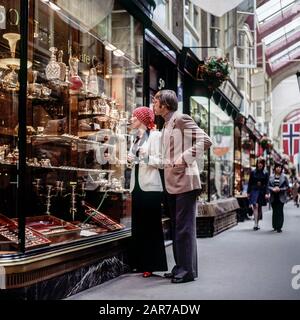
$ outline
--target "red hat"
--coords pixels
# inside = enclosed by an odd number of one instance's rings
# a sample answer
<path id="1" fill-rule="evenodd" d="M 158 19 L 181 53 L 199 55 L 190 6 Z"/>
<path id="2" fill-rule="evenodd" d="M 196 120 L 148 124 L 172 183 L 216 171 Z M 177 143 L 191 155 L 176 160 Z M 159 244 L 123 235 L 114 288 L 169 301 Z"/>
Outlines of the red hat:
<path id="1" fill-rule="evenodd" d="M 137 107 L 133 112 L 133 116 L 135 117 L 141 122 L 149 129 L 153 129 L 154 125 L 154 119 L 155 117 L 153 112 L 150 108 L 146 107 Z"/>

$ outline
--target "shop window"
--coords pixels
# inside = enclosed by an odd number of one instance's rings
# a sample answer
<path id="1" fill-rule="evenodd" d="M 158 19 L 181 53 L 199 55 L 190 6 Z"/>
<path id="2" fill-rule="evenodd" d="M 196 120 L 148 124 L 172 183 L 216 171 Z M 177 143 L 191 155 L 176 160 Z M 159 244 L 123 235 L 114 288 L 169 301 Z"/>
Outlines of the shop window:
<path id="1" fill-rule="evenodd" d="M 261 102 L 257 102 L 256 105 L 256 116 L 258 117 L 262 117 L 262 107 Z"/>
<path id="2" fill-rule="evenodd" d="M 185 4 L 184 8 L 185 16 L 187 19 L 192 20 L 191 18 L 192 14 L 192 6 L 193 6 L 190 0 L 185 0 Z"/>
<path id="3" fill-rule="evenodd" d="M 212 47 L 220 47 L 220 36 L 221 32 L 220 25 L 220 18 L 213 15 L 211 15 L 210 18 L 210 43 Z"/>
<path id="4" fill-rule="evenodd" d="M 109 0 L 103 1 L 57 0 L 55 5 L 51 2 L 34 0 L 29 2 L 28 61 L 23 61 L 20 55 L 20 26 L 9 22 L 0 32 L 1 59 L 0 112 L 0 251 L 11 251 L 18 248 L 18 240 L 15 231 L 18 220 L 16 216 L 16 190 L 18 155 L 18 103 L 19 87 L 18 76 L 20 61 L 26 63 L 28 68 L 28 80 L 27 105 L 22 107 L 27 108 L 27 160 L 28 180 L 26 192 L 28 199 L 28 206 L 23 210 L 26 217 L 26 250 L 69 242 L 76 242 L 87 238 L 104 237 L 108 234 L 128 229 L 131 224 L 131 217 L 129 185 L 130 170 L 126 165 L 127 151 L 132 140 L 127 128 L 128 120 L 134 108 L 142 104 L 143 78 L 142 60 L 143 36 L 142 25 L 138 22 L 116 1 Z M 7 9 L 12 8 L 19 12 L 18 1 L 2 1 L 2 5 Z"/>
<path id="5" fill-rule="evenodd" d="M 198 96 L 192 96 L 190 99 L 190 108 L 191 116 L 199 127 L 207 133 L 208 133 L 208 119 L 209 115 L 208 110 L 208 102 L 207 98 Z M 202 159 L 198 159 L 197 162 L 199 170 L 202 187 L 202 191 L 201 196 L 202 199 L 207 200 L 208 198 L 208 170 L 209 172 L 208 163 L 208 154 L 206 150 Z"/>
<path id="6" fill-rule="evenodd" d="M 210 135 L 214 143 L 211 151 L 210 168 L 210 199 L 215 200 L 221 198 L 226 198 L 233 195 L 233 186 L 234 188 L 233 174 L 234 140 L 234 129 L 233 120 L 211 100 L 210 105 Z"/>
<path id="7" fill-rule="evenodd" d="M 193 52 L 197 55 L 200 56 L 201 52 L 201 48 L 196 48 L 199 47 L 199 42 L 192 33 L 189 29 L 188 26 L 186 26 L 184 32 L 184 44 L 186 47 L 190 47 Z"/>
<path id="8" fill-rule="evenodd" d="M 167 28 L 167 29 L 171 30 L 171 0 L 155 0 L 156 6 L 155 10 L 154 11 L 154 19 L 158 21 L 162 26 Z"/>

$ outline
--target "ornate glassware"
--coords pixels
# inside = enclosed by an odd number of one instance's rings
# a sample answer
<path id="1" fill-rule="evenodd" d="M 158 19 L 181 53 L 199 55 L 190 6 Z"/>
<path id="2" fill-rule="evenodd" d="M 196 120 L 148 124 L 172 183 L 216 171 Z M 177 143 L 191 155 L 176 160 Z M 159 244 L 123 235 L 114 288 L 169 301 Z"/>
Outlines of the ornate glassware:
<path id="1" fill-rule="evenodd" d="M 75 57 L 70 56 L 69 60 L 70 72 L 70 78 L 69 80 L 71 84 L 70 89 L 74 91 L 78 91 L 83 85 L 83 83 L 81 79 L 78 74 L 78 66 L 79 60 Z"/>
<path id="2" fill-rule="evenodd" d="M 18 68 L 18 67 L 19 66 L 11 64 L 13 65 L 6 65 L 12 70 L 4 77 L 3 81 L 4 85 L 7 89 L 16 90 L 19 88 L 18 75 L 15 70 Z"/>
<path id="3" fill-rule="evenodd" d="M 48 50 L 52 52 L 51 53 L 50 61 L 46 67 L 46 78 L 49 80 L 55 80 L 60 79 L 60 75 L 61 69 L 59 64 L 56 60 L 56 56 L 55 53 L 57 52 L 57 48 L 53 47 L 52 47 Z"/>
<path id="4" fill-rule="evenodd" d="M 94 95 L 98 95 L 99 92 L 98 83 L 96 68 L 91 68 L 89 74 L 88 91 Z"/>
<path id="5" fill-rule="evenodd" d="M 60 50 L 58 52 L 58 63 L 60 67 L 60 75 L 59 79 L 62 81 L 65 81 L 66 73 L 66 65 L 63 61 L 63 52 L 64 51 Z"/>

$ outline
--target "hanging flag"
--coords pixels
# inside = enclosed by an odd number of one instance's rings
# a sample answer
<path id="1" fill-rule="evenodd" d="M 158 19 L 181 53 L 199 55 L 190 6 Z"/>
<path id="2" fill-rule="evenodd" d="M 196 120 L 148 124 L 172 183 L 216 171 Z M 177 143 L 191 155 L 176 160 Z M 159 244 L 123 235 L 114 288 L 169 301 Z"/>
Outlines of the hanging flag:
<path id="1" fill-rule="evenodd" d="M 283 123 L 282 126 L 282 133 L 283 145 L 284 153 L 290 156 L 291 160 L 293 160 L 293 156 L 299 152 L 300 129 L 300 123 Z"/>

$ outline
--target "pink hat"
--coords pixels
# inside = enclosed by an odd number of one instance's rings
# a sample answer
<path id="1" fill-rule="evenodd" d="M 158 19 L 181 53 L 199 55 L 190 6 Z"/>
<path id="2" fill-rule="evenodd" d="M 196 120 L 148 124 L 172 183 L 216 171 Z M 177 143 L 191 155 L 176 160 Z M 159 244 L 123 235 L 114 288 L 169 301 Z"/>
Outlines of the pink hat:
<path id="1" fill-rule="evenodd" d="M 153 129 L 154 127 L 154 119 L 155 117 L 153 112 L 150 108 L 146 107 L 142 106 L 144 107 L 140 107 L 136 108 L 133 112 L 133 115 L 149 129 Z"/>

